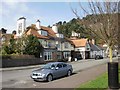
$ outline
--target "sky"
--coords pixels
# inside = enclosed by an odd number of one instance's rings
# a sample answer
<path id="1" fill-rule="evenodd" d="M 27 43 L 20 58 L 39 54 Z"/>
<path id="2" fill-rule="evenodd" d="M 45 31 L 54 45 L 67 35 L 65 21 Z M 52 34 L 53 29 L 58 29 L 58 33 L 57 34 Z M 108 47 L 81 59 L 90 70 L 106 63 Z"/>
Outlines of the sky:
<path id="1" fill-rule="evenodd" d="M 46 2 L 21 2 L 23 1 L 19 2 L 14 2 L 16 1 L 11 2 L 3 1 L 1 6 L 3 7 L 0 10 L 2 18 L 0 20 L 3 19 L 2 20 L 2 22 L 0 21 L 1 25 L 0 27 L 3 28 L 7 29 L 7 33 L 12 33 L 13 30 L 16 30 L 17 24 L 17 20 L 21 17 L 25 17 L 26 19 L 26 26 L 28 26 L 37 22 L 36 21 L 38 18 L 41 22 L 42 27 L 43 26 L 47 26 L 49 25 L 51 26 L 56 23 L 60 21 L 67 21 L 67 22 L 71 20 L 72 18 L 76 18 L 76 17 L 73 13 L 71 9 L 71 6 L 74 7 L 79 3 L 75 2 Z"/>
<path id="2" fill-rule="evenodd" d="M 17 24 L 17 20 L 21 17 L 25 17 L 26 19 L 26 26 L 28 26 L 32 24 L 35 24 L 37 19 L 39 19 L 41 21 L 41 25 L 43 26 L 47 26 L 49 25 L 51 26 L 56 23 L 60 21 L 67 21 L 67 22 L 76 17 L 73 13 L 71 9 L 71 7 L 78 10 L 80 8 L 78 2 L 79 0 L 48 0 L 44 0 L 44 3 L 43 0 L 2 0 L 2 2 L 0 2 L 0 28 L 4 28 L 7 29 L 7 33 L 12 33 L 13 30 L 16 30 Z M 83 6 L 87 7 L 87 1 L 85 0 L 82 3 Z M 84 15 L 81 11 L 80 16 L 84 16 Z"/>

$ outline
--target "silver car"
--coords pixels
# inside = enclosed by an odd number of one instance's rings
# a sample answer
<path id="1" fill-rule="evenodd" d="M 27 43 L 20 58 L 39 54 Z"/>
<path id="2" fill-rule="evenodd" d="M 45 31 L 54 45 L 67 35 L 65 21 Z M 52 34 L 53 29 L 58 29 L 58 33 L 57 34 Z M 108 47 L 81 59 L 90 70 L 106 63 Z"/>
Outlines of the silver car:
<path id="1" fill-rule="evenodd" d="M 73 70 L 72 65 L 62 62 L 51 62 L 53 63 L 49 63 L 44 66 L 41 68 L 32 72 L 31 78 L 36 81 L 48 81 L 49 82 L 56 78 L 62 77 L 63 76 L 67 76 L 65 75 L 70 76 L 71 75 Z"/>

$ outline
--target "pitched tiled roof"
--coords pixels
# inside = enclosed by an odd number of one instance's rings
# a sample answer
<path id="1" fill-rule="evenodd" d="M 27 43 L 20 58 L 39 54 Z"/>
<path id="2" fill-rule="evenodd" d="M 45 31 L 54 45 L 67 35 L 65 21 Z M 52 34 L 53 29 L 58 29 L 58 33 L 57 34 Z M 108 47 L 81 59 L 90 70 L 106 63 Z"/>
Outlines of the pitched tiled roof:
<path id="1" fill-rule="evenodd" d="M 87 42 L 87 39 L 74 39 L 76 40 L 71 40 L 75 46 L 76 47 L 85 47 Z"/>
<path id="2" fill-rule="evenodd" d="M 30 29 L 26 32 L 26 35 L 31 35 L 31 33 L 34 37 L 35 36 L 39 38 L 48 39 L 48 37 L 40 35 L 37 31 L 38 30 Z"/>
<path id="3" fill-rule="evenodd" d="M 41 29 L 47 31 L 50 36 L 52 36 L 56 37 L 55 33 L 56 34 L 51 28 L 50 28 L 43 26 L 41 26 Z"/>
<path id="4" fill-rule="evenodd" d="M 32 26 L 27 27 L 27 31 L 24 33 L 28 35 L 33 34 L 33 35 L 38 37 L 39 38 L 48 39 L 52 37 L 56 37 L 55 32 L 50 28 L 43 26 L 40 27 L 42 31 L 43 30 L 48 32 L 48 36 L 44 36 L 39 34 L 38 31 L 40 30 L 37 29 L 35 24 L 30 25 Z"/>

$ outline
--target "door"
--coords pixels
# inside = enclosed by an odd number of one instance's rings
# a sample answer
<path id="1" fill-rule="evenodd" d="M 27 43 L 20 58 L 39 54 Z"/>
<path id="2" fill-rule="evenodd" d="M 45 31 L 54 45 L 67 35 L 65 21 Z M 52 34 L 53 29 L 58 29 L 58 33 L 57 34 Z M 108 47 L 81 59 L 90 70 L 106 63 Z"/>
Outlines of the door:
<path id="1" fill-rule="evenodd" d="M 67 75 L 68 71 L 68 69 L 67 64 L 63 63 L 62 66 L 63 66 L 62 71 L 63 69 L 63 76 Z"/>
<path id="2" fill-rule="evenodd" d="M 64 70 L 62 64 L 58 64 L 56 65 L 55 74 L 56 78 L 63 76 L 64 76 Z"/>

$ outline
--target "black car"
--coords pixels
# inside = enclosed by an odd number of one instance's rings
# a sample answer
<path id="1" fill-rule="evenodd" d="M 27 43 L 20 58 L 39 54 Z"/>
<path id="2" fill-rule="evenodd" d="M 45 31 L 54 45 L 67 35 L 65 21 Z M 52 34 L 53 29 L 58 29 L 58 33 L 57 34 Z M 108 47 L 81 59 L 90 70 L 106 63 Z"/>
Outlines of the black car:
<path id="1" fill-rule="evenodd" d="M 95 58 L 95 60 L 99 59 L 103 59 L 103 56 L 101 55 L 96 55 Z"/>

